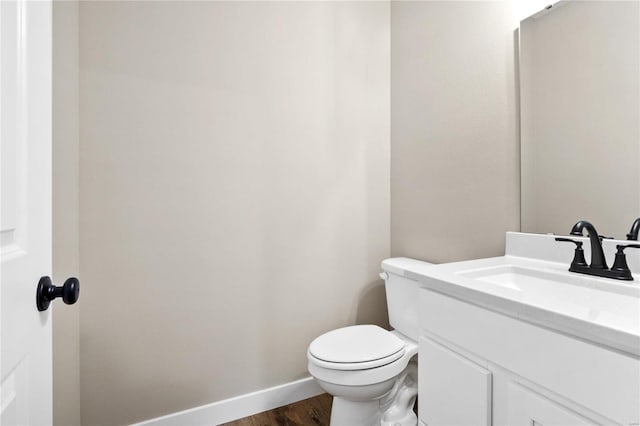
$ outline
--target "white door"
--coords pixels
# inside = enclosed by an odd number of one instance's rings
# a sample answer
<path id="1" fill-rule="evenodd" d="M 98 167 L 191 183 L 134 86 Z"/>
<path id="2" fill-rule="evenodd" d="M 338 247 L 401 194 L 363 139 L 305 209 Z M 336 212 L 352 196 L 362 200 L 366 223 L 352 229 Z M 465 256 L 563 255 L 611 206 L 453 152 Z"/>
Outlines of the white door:
<path id="1" fill-rule="evenodd" d="M 0 0 L 0 231 L 0 425 L 46 425 L 52 422 L 51 312 L 51 310 L 39 312 L 36 307 L 36 289 L 40 276 L 51 275 L 51 136 L 52 132 L 51 105 L 51 1 L 11 0 Z"/>

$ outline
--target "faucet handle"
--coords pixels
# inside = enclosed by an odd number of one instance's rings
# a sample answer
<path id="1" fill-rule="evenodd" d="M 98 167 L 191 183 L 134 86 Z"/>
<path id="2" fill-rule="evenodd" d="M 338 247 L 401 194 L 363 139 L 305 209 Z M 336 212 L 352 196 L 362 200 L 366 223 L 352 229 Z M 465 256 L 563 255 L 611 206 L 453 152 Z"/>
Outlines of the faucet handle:
<path id="1" fill-rule="evenodd" d="M 615 260 L 611 270 L 616 272 L 628 278 L 629 279 L 633 279 L 627 263 L 626 258 L 624 251 L 627 248 L 640 248 L 640 244 L 627 244 L 625 245 L 616 245 L 617 253 L 616 251 Z"/>
<path id="2" fill-rule="evenodd" d="M 564 242 L 570 242 L 576 244 L 576 249 L 581 248 L 582 248 L 583 242 L 568 238 L 562 237 L 557 237 L 556 236 L 555 241 Z"/>
<path id="3" fill-rule="evenodd" d="M 574 257 L 572 262 L 570 266 L 570 270 L 573 270 L 577 268 L 583 268 L 588 267 L 585 257 L 584 258 L 583 242 L 568 238 L 562 237 L 556 237 L 555 240 L 561 242 L 570 242 L 576 244 L 576 247 L 574 253 Z"/>
<path id="4" fill-rule="evenodd" d="M 631 248 L 640 248 L 640 244 L 625 244 L 623 245 L 616 245 L 616 247 L 618 250 L 623 252 L 624 250 L 625 249 L 630 247 Z"/>

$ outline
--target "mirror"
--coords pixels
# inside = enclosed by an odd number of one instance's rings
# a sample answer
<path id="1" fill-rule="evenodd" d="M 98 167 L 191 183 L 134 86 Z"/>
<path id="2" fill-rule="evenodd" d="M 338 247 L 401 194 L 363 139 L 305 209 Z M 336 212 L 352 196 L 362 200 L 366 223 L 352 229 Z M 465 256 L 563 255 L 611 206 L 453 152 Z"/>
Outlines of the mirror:
<path id="1" fill-rule="evenodd" d="M 640 2 L 616 1 L 561 1 L 522 21 L 520 27 L 521 183 L 521 228 L 523 232 L 567 234 L 577 220 L 589 220 L 602 235 L 623 239 L 640 212 Z"/>

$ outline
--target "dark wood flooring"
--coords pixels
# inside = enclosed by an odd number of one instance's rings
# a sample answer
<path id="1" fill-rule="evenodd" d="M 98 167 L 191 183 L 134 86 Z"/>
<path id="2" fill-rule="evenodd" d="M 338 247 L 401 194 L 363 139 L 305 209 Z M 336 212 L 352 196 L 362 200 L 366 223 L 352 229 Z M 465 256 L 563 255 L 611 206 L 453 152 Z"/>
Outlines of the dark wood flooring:
<path id="1" fill-rule="evenodd" d="M 323 394 L 316 397 L 308 399 L 292 404 L 227 423 L 220 426 L 328 426 L 330 421 L 332 398 L 329 394 Z"/>

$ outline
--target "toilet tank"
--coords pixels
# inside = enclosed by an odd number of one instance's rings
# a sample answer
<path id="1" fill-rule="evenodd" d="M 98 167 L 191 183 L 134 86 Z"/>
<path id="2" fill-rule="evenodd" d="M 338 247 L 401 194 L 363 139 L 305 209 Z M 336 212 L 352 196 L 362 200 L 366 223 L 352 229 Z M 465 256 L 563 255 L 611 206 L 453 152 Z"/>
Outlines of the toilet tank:
<path id="1" fill-rule="evenodd" d="M 390 325 L 396 330 L 417 342 L 419 335 L 419 321 L 418 306 L 419 284 L 417 280 L 412 278 L 411 273 L 417 274 L 426 269 L 433 267 L 433 264 L 427 262 L 406 258 L 391 258 L 383 261 L 382 264 L 383 273 L 381 275 L 385 281 L 385 287 L 389 319 Z"/>

